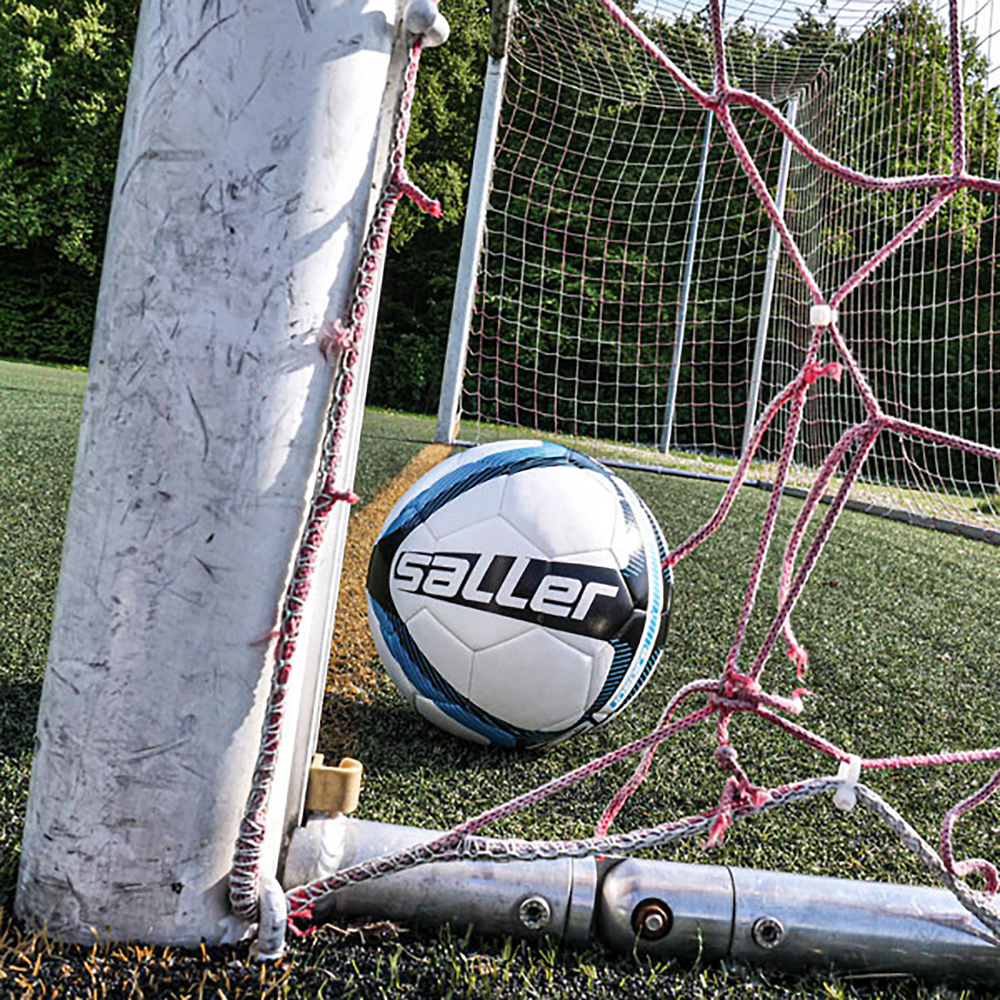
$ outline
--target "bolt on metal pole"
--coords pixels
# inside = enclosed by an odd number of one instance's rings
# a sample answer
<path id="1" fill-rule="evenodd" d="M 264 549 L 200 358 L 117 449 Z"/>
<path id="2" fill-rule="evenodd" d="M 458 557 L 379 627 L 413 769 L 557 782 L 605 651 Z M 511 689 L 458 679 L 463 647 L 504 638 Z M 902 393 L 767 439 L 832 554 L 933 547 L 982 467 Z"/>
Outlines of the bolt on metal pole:
<path id="1" fill-rule="evenodd" d="M 472 315 L 485 228 L 485 220 L 492 178 L 497 133 L 506 77 L 511 20 L 515 9 L 514 0 L 494 0 L 490 52 L 484 86 L 453 305 L 449 328 L 449 337 L 441 385 L 435 442 L 451 444 L 456 437 Z"/>
<path id="2" fill-rule="evenodd" d="M 773 293 L 781 247 L 780 237 L 776 228 L 772 225 L 768 250 L 756 344 L 748 393 L 747 411 L 740 454 L 745 454 L 756 422 L 763 363 L 773 299 Z M 775 203 L 780 214 L 784 212 L 791 161 L 792 143 L 786 134 L 783 143 Z M 795 124 L 798 101 L 796 94 L 789 99 L 786 115 L 789 124 Z"/>
<path id="3" fill-rule="evenodd" d="M 660 444 L 663 453 L 669 452 L 674 426 L 677 390 L 684 343 L 686 322 L 704 191 L 714 114 L 706 110 L 706 121 L 699 169 L 685 258 L 682 283 L 675 327 L 675 337 Z"/>

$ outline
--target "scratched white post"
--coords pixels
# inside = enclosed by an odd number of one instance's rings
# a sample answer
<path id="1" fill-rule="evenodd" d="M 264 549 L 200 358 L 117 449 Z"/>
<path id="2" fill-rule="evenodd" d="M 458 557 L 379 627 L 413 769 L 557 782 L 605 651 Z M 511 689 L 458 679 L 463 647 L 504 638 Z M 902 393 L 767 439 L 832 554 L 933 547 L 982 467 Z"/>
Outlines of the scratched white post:
<path id="1" fill-rule="evenodd" d="M 395 0 L 228 0 L 168 4 L 144 0 L 128 100 L 47 672 L 44 683 L 16 904 L 20 916 L 67 939 L 90 941 L 94 935 L 187 945 L 222 940 L 232 848 L 255 760 L 270 674 L 270 646 L 252 643 L 273 628 L 308 496 L 329 393 L 330 371 L 315 345 L 320 325 L 344 311 L 384 149 L 379 116 L 395 97 L 390 68 L 397 18 Z M 291 775 L 297 716 L 309 727 L 327 658 L 324 643 L 347 509 L 340 505 L 313 595 L 320 610 L 302 639 L 272 803 L 264 871 L 274 872 L 283 833 L 301 795 L 301 774 Z"/>

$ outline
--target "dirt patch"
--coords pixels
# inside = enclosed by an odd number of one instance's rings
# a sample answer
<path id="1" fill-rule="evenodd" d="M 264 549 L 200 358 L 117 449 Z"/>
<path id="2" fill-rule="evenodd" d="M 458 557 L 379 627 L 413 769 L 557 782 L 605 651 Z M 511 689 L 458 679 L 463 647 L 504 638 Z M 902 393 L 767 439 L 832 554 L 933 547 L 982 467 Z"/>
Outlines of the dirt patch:
<path id="1" fill-rule="evenodd" d="M 350 517 L 319 739 L 319 748 L 332 755 L 350 753 L 356 745 L 362 705 L 369 704 L 380 684 L 389 683 L 380 665 L 368 625 L 365 591 L 365 583 L 371 551 L 382 524 L 394 505 L 410 486 L 447 456 L 450 450 L 448 446 L 434 444 L 424 448 L 367 504 Z"/>

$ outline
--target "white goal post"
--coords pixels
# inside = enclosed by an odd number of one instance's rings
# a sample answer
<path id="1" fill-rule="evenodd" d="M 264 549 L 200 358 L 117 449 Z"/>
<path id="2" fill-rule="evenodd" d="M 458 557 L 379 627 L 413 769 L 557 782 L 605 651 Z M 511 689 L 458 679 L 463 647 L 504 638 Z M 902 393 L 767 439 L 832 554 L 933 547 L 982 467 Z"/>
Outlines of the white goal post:
<path id="1" fill-rule="evenodd" d="M 398 43 L 401 11 L 393 0 L 370 0 L 363 5 L 240 3 L 220 17 L 214 5 L 147 3 L 142 5 L 120 155 L 50 651 L 42 696 L 16 903 L 19 916 L 67 940 L 93 942 L 93 935 L 176 944 L 217 943 L 241 929 L 228 926 L 227 882 L 234 844 L 258 750 L 271 665 L 267 633 L 273 627 L 306 507 L 331 389 L 331 370 L 316 345 L 323 325 L 343 313 L 382 174 L 405 51 Z M 348 508 L 338 504 L 321 559 L 311 613 L 302 628 L 267 830 L 263 869 L 274 874 L 284 836 L 299 820 L 323 694 Z M 361 422 L 370 337 L 357 375 L 360 400 L 349 415 L 342 486 L 352 485 Z"/>

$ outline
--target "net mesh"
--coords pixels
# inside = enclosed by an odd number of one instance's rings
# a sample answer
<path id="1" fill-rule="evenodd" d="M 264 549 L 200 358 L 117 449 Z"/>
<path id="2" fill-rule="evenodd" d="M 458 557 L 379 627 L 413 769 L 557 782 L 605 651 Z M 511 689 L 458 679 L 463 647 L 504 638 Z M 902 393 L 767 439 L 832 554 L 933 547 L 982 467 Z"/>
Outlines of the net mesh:
<path id="1" fill-rule="evenodd" d="M 736 441 L 742 407 L 746 445 L 715 514 L 663 560 L 672 567 L 714 535 L 762 450 L 774 477 L 736 631 L 720 676 L 691 681 L 674 694 L 653 731 L 470 819 L 431 841 L 349 867 L 286 893 L 291 929 L 312 922 L 314 904 L 338 889 L 430 861 L 461 858 L 524 859 L 631 851 L 705 833 L 716 844 L 735 820 L 833 790 L 836 804 L 848 810 L 858 801 L 878 815 L 1000 942 L 999 871 L 988 859 L 955 857 L 951 838 L 957 821 L 1000 790 L 1000 771 L 943 817 L 936 850 L 859 778 L 863 771 L 1000 760 L 1000 747 L 864 759 L 797 723 L 807 691 L 767 692 L 760 681 L 771 654 L 783 640 L 802 680 L 809 660 L 791 625 L 792 612 L 853 489 L 874 488 L 928 497 L 942 483 L 948 498 L 981 498 L 980 511 L 996 515 L 985 478 L 1000 460 L 989 423 L 992 366 L 989 315 L 996 195 L 996 106 L 980 41 L 962 25 L 958 0 L 949 0 L 946 28 L 928 6 L 876 8 L 877 21 L 856 25 L 850 3 L 826 19 L 754 4 L 725 33 L 721 2 L 669 19 L 639 9 L 631 19 L 613 0 L 597 0 L 600 8 L 567 7 L 558 26 L 521 12 L 520 35 L 539 33 L 573 85 L 545 87 L 508 109 L 507 134 L 522 119 L 549 123 L 541 136 L 519 133 L 521 165 L 508 171 L 504 232 L 521 235 L 498 257 L 495 225 L 485 259 L 511 280 L 492 293 L 487 271 L 478 342 L 479 384 L 512 413 L 577 435 L 588 426 L 614 440 L 664 434 L 644 413 L 662 389 L 650 375 L 667 351 L 689 366 L 676 383 L 677 430 L 720 450 Z M 705 721 L 715 725 L 715 762 L 726 777 L 717 807 L 641 830 L 608 832 L 621 807 L 643 782 L 661 742 Z M 591 838 L 560 841 L 497 840 L 478 836 L 480 830 L 636 754 L 640 764 L 607 806 Z M 730 740 L 730 722 L 744 712 L 838 763 L 838 772 L 770 788 L 755 785 Z M 705 232 L 713 234 L 714 256 L 687 260 L 699 291 L 684 301 L 669 227 L 652 243 L 659 208 L 696 219 L 695 201 L 682 196 L 691 159 L 681 128 L 711 137 L 710 120 L 725 134 L 726 147 L 704 144 Z M 743 294 L 744 260 L 766 273 L 771 226 L 790 268 L 778 277 L 776 335 L 761 353 L 762 412 L 753 405 L 739 325 L 753 314 L 753 292 Z M 812 461 L 816 468 L 782 555 L 776 613 L 754 658 L 740 665 L 786 483 Z M 292 624 L 280 636 L 262 760 L 277 746 L 288 642 L 293 642 L 306 593 L 293 588 Z M 787 137 L 809 164 L 782 212 L 771 195 L 776 147 L 767 129 Z M 251 792 L 248 835 L 237 846 L 234 875 L 249 910 L 260 863 L 253 849 L 264 821 Z M 767 99 L 782 100 L 794 86 L 806 112 L 799 131 Z M 620 86 L 613 100 L 595 86 L 588 61 L 599 57 Z M 868 123 L 855 141 L 836 121 L 844 111 Z M 401 110 L 395 160 L 402 180 L 406 115 Z M 679 342 L 688 309 L 703 341 Z M 921 129 L 930 159 L 907 145 L 911 129 Z M 665 54 L 645 29 L 676 44 L 676 60 Z M 414 47 L 403 108 L 411 94 L 420 48 Z M 368 242 L 383 247 L 388 218 L 374 227 Z M 684 321 L 650 326 L 643 319 L 671 312 Z M 337 465 L 335 449 L 320 470 L 331 484 Z M 810 526 L 827 492 L 831 503 L 810 537 Z M 402 191 L 393 178 L 382 196 L 394 205 Z M 327 429 L 335 441 L 343 412 L 334 408 Z M 575 128 L 584 108 L 602 128 Z M 308 526 L 300 551 L 312 553 L 315 528 Z M 870 141 L 889 158 L 864 159 Z M 726 149 L 733 150 L 742 173 L 726 167 Z M 558 33 L 578 15 L 580 34 Z M 511 342 L 500 336 L 510 322 L 520 336 Z M 616 195 L 624 186 L 635 195 L 624 207 Z M 343 357 L 352 344 L 338 336 L 333 344 Z M 853 79 L 843 69 L 860 52 Z M 661 145 L 648 147 L 647 124 Z M 743 90 L 747 79 L 767 96 Z"/>
<path id="2" fill-rule="evenodd" d="M 595 455 L 728 474 L 760 409 L 802 366 L 811 335 L 806 291 L 789 255 L 772 247 L 772 224 L 714 117 L 609 19 L 596 1 L 523 0 L 515 17 L 462 400 L 461 437 L 482 441 L 511 426 L 571 439 Z M 726 13 L 727 64 L 731 85 L 755 92 L 787 114 L 794 99 L 796 127 L 811 144 L 854 170 L 881 177 L 948 173 L 953 150 L 948 10 L 918 3 L 729 4 Z M 992 446 L 1000 444 L 1000 342 L 995 315 L 997 212 L 996 192 L 965 189 L 840 306 L 839 325 L 876 397 L 891 415 Z M 926 189 L 872 190 L 846 183 L 793 150 L 783 217 L 821 289 L 834 290 L 912 219 L 930 197 Z M 941 445 L 882 435 L 853 489 L 852 500 L 995 533 L 1000 530 L 997 463 Z M 969 3 L 960 10 L 965 84 L 966 171 L 995 177 L 1000 159 L 1000 11 Z M 696 4 L 642 2 L 631 12 L 637 23 L 695 84 L 711 91 L 713 58 L 707 8 Z M 789 483 L 807 488 L 833 445 L 863 414 L 853 386 L 826 382 L 809 396 Z M 753 108 L 736 108 L 733 118 L 768 188 L 777 195 L 784 135 Z M 763 441 L 751 476 L 773 481 L 781 433 Z M 765 291 L 769 252 L 777 268 L 769 307 Z"/>

